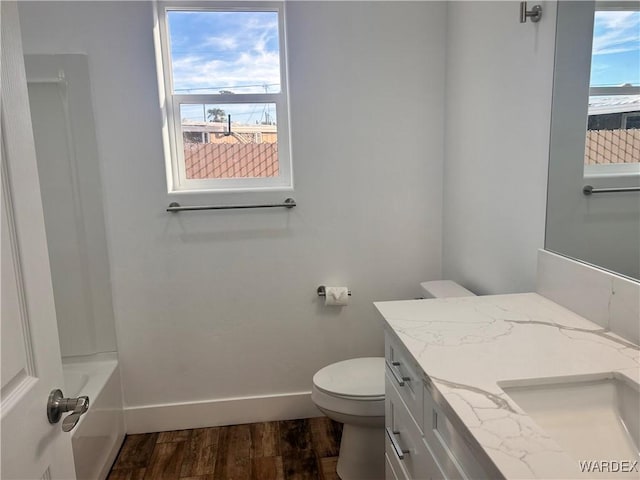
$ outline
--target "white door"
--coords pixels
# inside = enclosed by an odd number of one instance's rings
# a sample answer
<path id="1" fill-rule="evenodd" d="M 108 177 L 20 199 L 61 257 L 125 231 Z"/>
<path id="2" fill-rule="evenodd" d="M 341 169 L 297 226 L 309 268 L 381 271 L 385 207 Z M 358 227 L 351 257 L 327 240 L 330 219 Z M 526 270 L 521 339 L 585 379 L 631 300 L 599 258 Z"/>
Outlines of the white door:
<path id="1" fill-rule="evenodd" d="M 1 60 L 0 106 L 1 120 L 0 130 L 1 198 L 1 310 L 0 314 L 1 344 L 1 394 L 0 398 L 1 432 L 0 477 L 5 480 L 75 479 L 75 474 L 70 434 L 62 432 L 60 423 L 52 425 L 47 421 L 46 404 L 51 389 L 62 388 L 63 380 L 60 351 L 35 152 L 29 108 L 17 7 L 15 1 L 0 2 Z"/>

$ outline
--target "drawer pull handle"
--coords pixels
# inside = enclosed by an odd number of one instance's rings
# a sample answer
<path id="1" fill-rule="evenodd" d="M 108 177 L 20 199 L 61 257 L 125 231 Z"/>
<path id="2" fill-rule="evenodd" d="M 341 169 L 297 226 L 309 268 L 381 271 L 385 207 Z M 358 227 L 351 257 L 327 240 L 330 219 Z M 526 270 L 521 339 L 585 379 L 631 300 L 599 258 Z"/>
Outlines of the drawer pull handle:
<path id="1" fill-rule="evenodd" d="M 405 386 L 405 381 L 410 381 L 412 378 L 404 376 L 394 367 L 400 366 L 400 362 L 395 361 L 393 362 L 385 361 L 388 367 L 399 386 Z"/>
<path id="2" fill-rule="evenodd" d="M 399 435 L 399 432 L 394 432 L 390 427 L 386 427 L 386 432 L 389 439 L 393 448 L 398 459 L 403 460 L 405 454 L 410 454 L 409 450 L 403 449 L 400 445 L 395 435 Z"/>

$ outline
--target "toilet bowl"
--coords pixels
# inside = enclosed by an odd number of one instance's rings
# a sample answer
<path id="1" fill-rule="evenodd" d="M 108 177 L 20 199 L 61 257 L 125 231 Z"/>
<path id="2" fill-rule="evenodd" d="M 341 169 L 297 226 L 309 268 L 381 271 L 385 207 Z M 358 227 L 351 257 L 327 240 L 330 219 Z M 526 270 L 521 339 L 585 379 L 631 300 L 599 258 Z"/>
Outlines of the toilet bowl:
<path id="1" fill-rule="evenodd" d="M 384 357 L 368 357 L 347 360 L 328 365 L 317 372 L 313 378 L 312 399 L 318 408 L 331 419 L 344 424 L 337 467 L 337 473 L 342 480 L 371 480 L 384 479 Z"/>

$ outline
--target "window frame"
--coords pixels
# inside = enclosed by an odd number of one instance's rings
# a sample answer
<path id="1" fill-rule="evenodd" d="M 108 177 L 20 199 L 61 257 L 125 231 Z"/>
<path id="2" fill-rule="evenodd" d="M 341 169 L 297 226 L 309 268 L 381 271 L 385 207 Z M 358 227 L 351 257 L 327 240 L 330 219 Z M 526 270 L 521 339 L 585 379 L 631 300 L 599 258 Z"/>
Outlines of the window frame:
<path id="1" fill-rule="evenodd" d="M 154 33 L 158 81 L 163 124 L 162 133 L 167 179 L 168 193 L 199 193 L 273 191 L 293 191 L 293 176 L 291 156 L 288 87 L 288 77 L 285 23 L 285 3 L 270 1 L 205 1 L 154 1 L 155 24 Z M 280 91 L 276 93 L 235 93 L 187 94 L 173 93 L 173 70 L 171 61 L 170 38 L 167 19 L 167 11 L 238 12 L 276 12 L 278 16 L 278 31 L 280 74 Z M 278 177 L 199 179 L 187 179 L 184 157 L 184 149 L 180 111 L 180 106 L 190 104 L 209 105 L 244 104 L 247 103 L 269 103 L 275 105 L 277 124 Z"/>
<path id="2" fill-rule="evenodd" d="M 586 181 L 592 181 L 605 178 L 612 179 L 619 178 L 636 177 L 640 176 L 640 161 L 638 163 L 616 164 L 583 165 L 583 176 Z M 640 86 L 631 86 L 627 85 L 604 87 L 595 87 L 591 86 L 591 79 L 589 76 L 589 97 L 594 96 L 611 96 L 634 95 L 640 94 Z M 636 2 L 610 0 L 608 1 L 595 1 L 593 14 L 600 11 L 640 11 L 640 7 L 638 7 Z M 593 61 L 592 55 L 589 64 Z M 593 42 L 593 31 L 591 37 Z"/>

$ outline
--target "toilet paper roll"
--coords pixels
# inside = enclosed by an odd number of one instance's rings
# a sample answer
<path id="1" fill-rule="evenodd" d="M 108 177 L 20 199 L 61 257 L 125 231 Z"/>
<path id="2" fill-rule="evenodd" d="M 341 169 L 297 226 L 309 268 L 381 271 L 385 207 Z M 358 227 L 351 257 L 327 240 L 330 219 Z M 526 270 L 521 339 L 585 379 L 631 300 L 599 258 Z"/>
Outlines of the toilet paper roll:
<path id="1" fill-rule="evenodd" d="M 325 305 L 330 306 L 344 306 L 348 304 L 349 296 L 349 291 L 347 287 L 335 287 L 327 286 L 325 290 L 326 294 L 325 299 Z"/>

